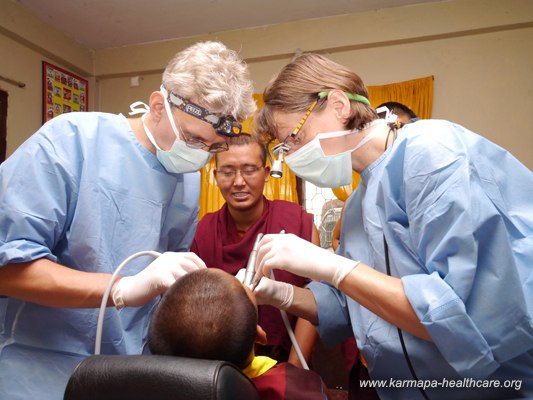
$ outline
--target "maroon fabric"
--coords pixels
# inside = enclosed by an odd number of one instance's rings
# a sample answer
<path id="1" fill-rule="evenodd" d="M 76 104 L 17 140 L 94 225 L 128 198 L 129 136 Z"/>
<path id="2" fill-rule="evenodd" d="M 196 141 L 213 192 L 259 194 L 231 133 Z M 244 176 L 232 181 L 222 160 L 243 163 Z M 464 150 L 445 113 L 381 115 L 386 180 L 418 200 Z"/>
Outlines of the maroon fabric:
<path id="1" fill-rule="evenodd" d="M 360 360 L 356 360 L 358 361 L 354 364 L 350 373 L 349 384 L 349 400 L 379 400 L 379 397 L 375 388 L 367 387 L 362 387 L 360 384 L 361 381 L 366 381 L 371 380 L 367 369 Z"/>
<path id="2" fill-rule="evenodd" d="M 359 352 L 356 341 L 354 337 L 351 337 L 344 340 L 341 344 L 341 350 L 344 356 L 345 364 L 347 370 L 350 371 L 354 365 L 359 359 Z"/>
<path id="3" fill-rule="evenodd" d="M 275 366 L 262 375 L 252 380 L 258 391 L 261 400 L 327 400 L 326 390 L 321 378 L 316 372 L 295 367 L 291 364 L 287 363 L 282 363 Z"/>
<path id="4" fill-rule="evenodd" d="M 304 239 L 311 241 L 313 228 L 313 215 L 306 212 L 298 204 L 281 200 L 270 201 L 264 198 L 264 208 L 262 217 L 245 233 L 244 237 L 239 237 L 235 224 L 229 212 L 226 203 L 218 212 L 206 214 L 199 223 L 191 249 L 205 262 L 208 267 L 220 268 L 234 275 L 242 268 L 245 268 L 255 240 L 258 234 L 279 233 L 282 229 L 287 233 L 292 233 Z M 279 310 L 271 306 L 259 306 L 259 325 L 267 332 L 268 352 L 258 351 L 258 355 L 267 355 L 279 361 L 286 361 L 286 357 L 291 346 L 291 342 L 282 320 Z M 287 282 L 302 287 L 310 281 L 285 271 L 275 270 L 274 275 L 277 280 Z M 288 315 L 289 319 L 294 327 L 295 321 L 294 316 Z"/>

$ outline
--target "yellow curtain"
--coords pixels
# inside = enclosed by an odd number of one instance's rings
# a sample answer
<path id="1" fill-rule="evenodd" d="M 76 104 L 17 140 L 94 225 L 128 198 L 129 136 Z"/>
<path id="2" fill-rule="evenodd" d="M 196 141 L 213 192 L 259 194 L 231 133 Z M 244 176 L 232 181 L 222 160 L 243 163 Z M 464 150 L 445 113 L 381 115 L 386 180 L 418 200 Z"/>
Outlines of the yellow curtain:
<path id="1" fill-rule="evenodd" d="M 331 189 L 333 193 L 339 200 L 343 201 L 347 201 L 346 200 L 355 189 L 358 185 L 360 181 L 360 176 L 357 172 L 353 171 L 352 172 L 352 181 L 351 185 L 347 185 L 340 187 Z"/>
<path id="2" fill-rule="evenodd" d="M 385 102 L 392 101 L 398 102 L 403 104 L 410 108 L 420 119 L 427 119 L 431 118 L 432 103 L 433 95 L 433 76 L 395 83 L 377 86 L 368 86 L 369 100 L 374 108 Z M 348 197 L 355 189 L 360 181 L 360 175 L 353 171 L 352 178 L 352 184 L 338 188 L 332 189 L 335 196 L 341 201 L 345 201 Z"/>
<path id="3" fill-rule="evenodd" d="M 221 194 L 216 183 L 213 171 L 215 168 L 215 158 L 213 157 L 210 161 L 201 171 L 201 184 L 199 220 L 207 213 L 216 211 L 220 209 L 224 203 L 224 199 Z M 281 178 L 274 178 L 270 177 L 264 188 L 264 196 L 271 200 L 277 199 L 298 202 L 298 197 L 296 187 L 296 177 L 283 162 L 283 173 Z M 250 133 L 252 129 L 252 120 L 251 118 L 243 122 L 243 131 Z M 253 94 L 259 109 L 264 103 L 261 94 Z M 276 141 L 269 144 L 269 150 L 272 155 L 271 149 L 280 142 Z M 267 165 L 271 166 L 270 160 L 267 157 Z"/>
<path id="4" fill-rule="evenodd" d="M 433 76 L 406 81 L 378 86 L 368 86 L 369 100 L 374 108 L 385 102 L 392 101 L 398 102 L 403 104 L 410 108 L 420 119 L 427 119 L 431 118 L 432 103 L 433 97 Z"/>
<path id="5" fill-rule="evenodd" d="M 433 91 L 433 76 L 378 86 L 368 86 L 369 100 L 374 108 L 384 102 L 393 101 L 404 104 L 414 111 L 420 118 L 425 119 L 431 118 Z M 217 211 L 224 204 L 224 200 L 219 191 L 214 178 L 213 170 L 215 166 L 214 157 L 201 171 L 200 211 L 199 216 L 200 220 L 206 213 Z M 296 186 L 296 177 L 283 163 L 283 178 L 270 178 L 264 189 L 264 195 L 269 199 L 281 199 L 289 201 L 298 202 Z M 358 185 L 360 181 L 360 175 L 353 171 L 352 178 L 352 184 L 333 189 L 334 194 L 340 201 L 345 201 Z M 252 119 L 243 122 L 243 131 L 251 132 Z M 254 94 L 259 109 L 264 105 L 261 94 Z M 279 142 L 269 144 L 269 150 Z M 267 166 L 271 162 L 267 160 Z"/>

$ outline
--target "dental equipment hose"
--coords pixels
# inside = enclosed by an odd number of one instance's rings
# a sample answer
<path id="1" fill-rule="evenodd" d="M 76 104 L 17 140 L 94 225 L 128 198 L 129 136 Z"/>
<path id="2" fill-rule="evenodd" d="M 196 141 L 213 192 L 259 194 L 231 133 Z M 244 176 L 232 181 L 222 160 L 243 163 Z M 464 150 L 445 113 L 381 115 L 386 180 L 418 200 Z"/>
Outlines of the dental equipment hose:
<path id="1" fill-rule="evenodd" d="M 294 349 L 301 364 L 304 369 L 309 370 L 309 367 L 302 353 L 292 328 L 289 322 L 288 317 L 286 311 L 279 309 L 286 329 L 288 333 Z M 276 281 L 272 270 L 270 273 L 270 278 L 274 281 Z M 285 234 L 285 230 L 281 230 L 279 234 Z M 254 267 L 255 270 L 255 264 Z"/>
<path id="2" fill-rule="evenodd" d="M 131 261 L 136 258 L 143 256 L 151 256 L 155 258 L 159 257 L 161 253 L 154 251 L 142 251 L 132 255 L 127 258 L 120 264 L 112 275 L 107 287 L 105 291 L 103 296 L 102 301 L 99 312 L 96 334 L 95 343 L 95 348 L 94 355 L 100 355 L 102 335 L 104 317 L 110 292 L 117 277 L 121 270 Z"/>
<path id="3" fill-rule="evenodd" d="M 155 258 L 159 257 L 161 253 L 154 251 L 142 251 L 132 255 L 127 258 L 120 264 L 112 275 L 103 296 L 98 318 L 95 342 L 95 347 L 94 354 L 99 356 L 101 349 L 101 345 L 104 317 L 110 292 L 117 277 L 121 270 L 130 262 L 134 259 L 143 256 L 151 256 Z M 307 363 L 302 353 L 299 345 L 289 322 L 287 314 L 284 310 L 280 310 L 282 319 L 298 358 L 303 368 L 308 370 L 309 368 Z M 255 270 L 255 259 L 256 255 L 252 253 L 253 263 L 254 272 Z M 272 271 L 270 275 L 272 280 L 276 280 Z M 260 239 L 256 241 L 257 245 Z M 285 233 L 283 230 L 281 233 Z"/>
<path id="4" fill-rule="evenodd" d="M 243 284 L 249 287 L 253 292 L 259 281 L 254 281 L 256 269 L 256 264 L 257 252 L 261 238 L 263 237 L 263 233 L 259 233 L 254 243 L 246 268 Z M 283 322 L 288 333 L 294 349 L 303 368 L 308 370 L 309 368 L 303 355 L 292 328 L 289 322 L 288 317 L 285 311 L 280 309 Z M 271 280 L 276 281 L 272 270 L 270 276 Z M 284 234 L 286 230 L 282 230 L 279 234 Z"/>
<path id="5" fill-rule="evenodd" d="M 309 367 L 302 353 L 292 328 L 289 322 L 288 317 L 286 311 L 280 309 L 281 316 L 285 326 L 288 333 L 294 349 L 303 368 L 309 371 Z M 276 280 L 273 273 L 271 270 L 270 276 L 272 280 Z"/>

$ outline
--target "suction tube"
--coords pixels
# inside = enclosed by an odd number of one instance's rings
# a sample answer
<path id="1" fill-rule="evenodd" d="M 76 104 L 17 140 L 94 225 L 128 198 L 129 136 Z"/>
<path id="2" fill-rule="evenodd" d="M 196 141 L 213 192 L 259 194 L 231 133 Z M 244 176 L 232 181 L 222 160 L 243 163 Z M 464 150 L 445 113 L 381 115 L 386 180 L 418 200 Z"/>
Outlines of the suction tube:
<path id="1" fill-rule="evenodd" d="M 155 258 L 159 257 L 161 253 L 154 251 L 141 251 L 130 256 L 123 261 L 117 268 L 113 274 L 104 293 L 101 304 L 98 318 L 96 335 L 95 342 L 95 347 L 94 354 L 99 356 L 101 349 L 101 345 L 103 326 L 104 317 L 107 306 L 108 299 L 113 285 L 117 277 L 120 272 L 129 262 L 138 257 L 147 255 Z"/>

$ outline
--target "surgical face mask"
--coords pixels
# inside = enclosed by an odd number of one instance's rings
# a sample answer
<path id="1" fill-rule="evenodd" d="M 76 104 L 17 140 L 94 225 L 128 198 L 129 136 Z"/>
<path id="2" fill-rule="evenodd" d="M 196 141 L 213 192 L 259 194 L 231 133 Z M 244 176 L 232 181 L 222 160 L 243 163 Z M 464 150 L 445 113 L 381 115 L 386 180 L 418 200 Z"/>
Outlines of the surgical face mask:
<path id="1" fill-rule="evenodd" d="M 351 154 L 372 139 L 382 131 L 378 129 L 374 129 L 353 148 L 335 155 L 326 155 L 323 150 L 320 144 L 320 140 L 349 135 L 356 133 L 352 130 L 324 133 L 319 134 L 311 141 L 292 154 L 286 156 L 285 160 L 289 168 L 299 177 L 319 187 L 325 187 L 334 188 L 346 185 L 351 184 L 352 180 L 352 163 Z M 385 120 L 374 120 L 363 129 L 380 124 L 385 124 Z"/>
<path id="2" fill-rule="evenodd" d="M 179 132 L 171 115 L 170 107 L 165 97 L 164 101 L 166 112 L 176 138 L 170 150 L 162 150 L 157 144 L 151 132 L 145 123 L 145 119 L 146 113 L 142 117 L 143 126 L 148 138 L 156 149 L 156 156 L 160 162 L 169 173 L 185 173 L 197 171 L 204 167 L 211 157 L 211 153 L 200 149 L 196 149 L 188 147 L 185 142 L 180 139 Z M 140 103 L 134 103 L 131 107 L 132 111 L 130 114 L 139 112 L 138 109 L 134 111 L 134 106 Z M 149 109 L 147 106 L 145 112 Z"/>
<path id="3" fill-rule="evenodd" d="M 142 118 L 143 127 L 149 139 L 156 149 L 156 156 L 160 162 L 169 173 L 185 173 L 197 171 L 204 167 L 211 157 L 210 153 L 204 150 L 191 148 L 187 146 L 185 142 L 180 139 L 174 124 L 172 124 L 174 132 L 177 137 L 170 150 L 162 150 L 156 143 L 152 134 L 144 122 L 145 114 Z M 169 116 L 170 120 L 173 121 L 171 117 Z"/>

